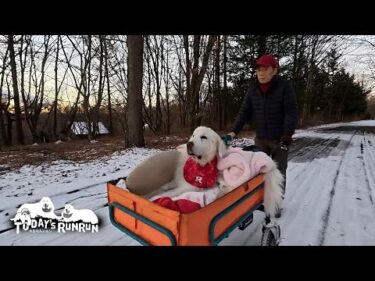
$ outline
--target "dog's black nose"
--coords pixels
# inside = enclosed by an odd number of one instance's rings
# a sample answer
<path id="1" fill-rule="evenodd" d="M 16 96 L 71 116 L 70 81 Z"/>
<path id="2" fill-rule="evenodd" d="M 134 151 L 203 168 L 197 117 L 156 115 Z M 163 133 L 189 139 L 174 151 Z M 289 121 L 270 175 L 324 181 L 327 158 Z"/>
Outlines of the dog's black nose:
<path id="1" fill-rule="evenodd" d="M 193 146 L 193 142 L 187 142 L 187 147 L 188 151 L 190 148 L 191 150 Z"/>
<path id="2" fill-rule="evenodd" d="M 193 142 L 187 142 L 186 146 L 187 148 L 187 153 L 190 155 L 194 154 L 193 153 L 192 149 L 193 147 Z"/>

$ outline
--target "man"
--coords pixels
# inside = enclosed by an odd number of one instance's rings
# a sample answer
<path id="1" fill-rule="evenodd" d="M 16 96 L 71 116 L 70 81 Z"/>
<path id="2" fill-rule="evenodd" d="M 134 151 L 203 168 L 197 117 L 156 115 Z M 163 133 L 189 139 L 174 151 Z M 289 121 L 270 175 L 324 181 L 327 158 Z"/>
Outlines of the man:
<path id="1" fill-rule="evenodd" d="M 286 183 L 286 176 L 288 152 L 288 147 L 292 142 L 292 135 L 294 134 L 298 120 L 298 108 L 296 95 L 291 83 L 284 78 L 278 76 L 278 62 L 274 56 L 270 55 L 262 55 L 256 62 L 255 68 L 257 79 L 251 84 L 243 101 L 238 115 L 233 126 L 232 131 L 228 135 L 229 138 L 234 138 L 242 129 L 245 123 L 251 121 L 255 128 L 256 135 L 255 140 L 255 145 L 277 162 L 279 169 L 284 176 L 285 180 L 283 188 L 283 192 L 285 195 Z M 281 216 L 281 209 L 277 216 Z"/>

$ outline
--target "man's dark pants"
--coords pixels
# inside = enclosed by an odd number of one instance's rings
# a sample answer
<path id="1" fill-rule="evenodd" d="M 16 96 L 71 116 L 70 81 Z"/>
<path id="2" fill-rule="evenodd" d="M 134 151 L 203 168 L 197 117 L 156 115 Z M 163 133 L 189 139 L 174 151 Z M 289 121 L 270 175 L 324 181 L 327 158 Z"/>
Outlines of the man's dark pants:
<path id="1" fill-rule="evenodd" d="M 286 184 L 286 175 L 288 156 L 288 149 L 282 149 L 281 145 L 280 140 L 271 140 L 261 139 L 257 136 L 255 139 L 255 145 L 262 151 L 271 157 L 277 164 L 278 168 L 284 177 L 283 194 L 285 194 Z"/>

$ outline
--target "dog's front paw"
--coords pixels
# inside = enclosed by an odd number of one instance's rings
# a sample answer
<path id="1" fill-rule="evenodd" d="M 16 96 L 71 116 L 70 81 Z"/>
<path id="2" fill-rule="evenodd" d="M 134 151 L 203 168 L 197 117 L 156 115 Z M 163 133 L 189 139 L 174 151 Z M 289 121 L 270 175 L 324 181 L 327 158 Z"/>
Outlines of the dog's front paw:
<path id="1" fill-rule="evenodd" d="M 221 197 L 232 191 L 234 188 L 225 184 L 226 183 L 220 182 L 219 183 L 218 188 L 219 190 L 218 197 Z"/>
<path id="2" fill-rule="evenodd" d="M 160 189 L 163 191 L 167 191 L 172 189 L 172 187 L 170 186 L 164 186 Z"/>
<path id="3" fill-rule="evenodd" d="M 163 191 L 167 191 L 172 189 L 175 188 L 174 182 L 169 182 L 171 183 L 168 183 L 162 186 L 161 189 Z"/>
<path id="4" fill-rule="evenodd" d="M 219 198 L 225 195 L 228 191 L 225 187 L 224 189 L 224 186 L 218 186 L 218 191 L 217 198 Z"/>

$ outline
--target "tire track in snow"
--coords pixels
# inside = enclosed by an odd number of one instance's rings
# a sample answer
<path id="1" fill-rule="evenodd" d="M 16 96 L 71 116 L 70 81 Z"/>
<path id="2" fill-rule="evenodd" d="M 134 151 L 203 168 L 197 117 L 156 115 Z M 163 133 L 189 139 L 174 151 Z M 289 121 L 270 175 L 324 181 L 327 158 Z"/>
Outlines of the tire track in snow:
<path id="1" fill-rule="evenodd" d="M 366 148 L 364 152 L 364 155 L 362 159 L 362 163 L 365 173 L 366 178 L 365 179 L 370 200 L 372 205 L 374 205 L 374 201 L 372 195 L 372 190 L 371 186 L 370 181 L 372 181 L 373 170 L 369 169 L 366 163 L 373 163 L 375 162 L 375 158 L 373 154 L 373 150 L 372 145 L 369 139 L 366 138 L 366 133 L 367 132 L 363 131 L 363 138 L 364 148 Z M 367 140 L 369 141 L 367 143 L 366 139 Z"/>
<path id="2" fill-rule="evenodd" d="M 302 149 L 302 153 L 306 153 L 306 159 L 314 158 L 310 160 L 313 160 L 319 158 L 320 158 L 325 155 L 328 155 L 329 153 L 332 149 L 332 144 L 334 144 L 337 140 L 337 134 L 330 134 L 330 137 L 326 139 L 322 139 L 321 143 L 316 143 L 307 153 Z M 318 169 L 315 162 L 313 161 L 308 161 L 310 162 L 302 167 L 296 165 L 296 166 L 289 168 L 288 166 L 288 173 L 294 172 L 296 168 L 297 169 L 301 169 L 298 173 L 294 173 L 297 175 L 294 178 L 290 179 L 287 176 L 287 183 L 290 182 L 298 182 L 301 177 L 305 177 L 306 178 L 302 181 L 304 182 L 308 181 L 306 174 L 307 171 L 311 172 L 312 166 L 316 169 Z M 289 194 L 290 200 L 291 202 L 296 193 L 293 192 L 292 194 Z M 290 161 L 289 159 L 288 162 Z"/>
<path id="3" fill-rule="evenodd" d="M 288 161 L 290 161 L 295 158 L 297 157 L 304 156 L 305 150 L 304 152 L 303 148 L 310 147 L 313 145 L 316 146 L 317 144 L 316 140 L 318 139 L 304 137 L 300 137 L 295 140 L 293 145 L 291 146 L 289 154 Z"/>
<path id="4" fill-rule="evenodd" d="M 299 152 L 301 155 L 299 161 L 291 161 L 290 166 L 288 169 L 286 195 L 284 203 L 285 207 L 282 217 L 278 221 L 281 227 L 281 245 L 316 245 L 322 223 L 321 219 L 324 212 L 324 207 L 318 210 L 316 206 L 320 206 L 322 201 L 328 202 L 329 193 L 331 188 L 332 181 L 335 175 L 336 168 L 339 164 L 340 157 L 342 157 L 342 150 L 348 142 L 348 137 L 341 139 L 339 135 L 335 132 L 330 132 L 319 138 L 312 136 L 312 141 L 307 137 L 304 139 Z M 312 146 L 302 145 L 308 142 Z M 321 191 L 317 192 L 318 188 Z"/>
<path id="5" fill-rule="evenodd" d="M 347 147 L 349 146 L 353 138 L 357 133 L 357 129 L 351 137 L 345 148 L 344 153 L 340 160 L 340 162 L 333 181 L 333 185 L 331 190 L 329 194 L 330 195 L 329 200 L 329 202 L 327 208 L 323 217 L 323 224 L 321 230 L 321 235 L 318 241 L 319 241 L 319 246 L 323 245 L 325 241 L 325 236 L 328 224 L 331 209 L 332 205 L 333 198 L 335 194 L 335 190 L 337 181 L 337 179 L 340 173 L 340 169 L 342 165 L 343 161 L 345 157 Z"/>

